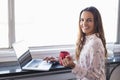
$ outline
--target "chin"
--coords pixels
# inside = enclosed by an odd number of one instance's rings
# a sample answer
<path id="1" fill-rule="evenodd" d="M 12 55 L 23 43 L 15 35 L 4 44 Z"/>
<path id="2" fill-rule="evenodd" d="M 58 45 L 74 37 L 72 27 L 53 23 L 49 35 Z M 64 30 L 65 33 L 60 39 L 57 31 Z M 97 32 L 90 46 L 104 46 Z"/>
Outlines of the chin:
<path id="1" fill-rule="evenodd" d="M 83 33 L 87 34 L 88 32 L 87 31 L 83 31 Z"/>

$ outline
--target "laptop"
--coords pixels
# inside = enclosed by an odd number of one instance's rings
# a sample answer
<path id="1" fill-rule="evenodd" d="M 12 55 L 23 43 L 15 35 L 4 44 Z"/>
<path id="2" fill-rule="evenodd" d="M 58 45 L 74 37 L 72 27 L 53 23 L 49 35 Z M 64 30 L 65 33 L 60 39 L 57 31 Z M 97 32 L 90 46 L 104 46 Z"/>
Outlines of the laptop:
<path id="1" fill-rule="evenodd" d="M 15 52 L 19 63 L 22 70 L 36 70 L 45 71 L 49 71 L 52 65 L 52 63 L 50 62 L 45 61 L 42 59 L 36 59 L 32 58 L 29 48 L 27 45 L 28 44 L 24 41 L 20 41 L 12 44 L 14 51 Z"/>

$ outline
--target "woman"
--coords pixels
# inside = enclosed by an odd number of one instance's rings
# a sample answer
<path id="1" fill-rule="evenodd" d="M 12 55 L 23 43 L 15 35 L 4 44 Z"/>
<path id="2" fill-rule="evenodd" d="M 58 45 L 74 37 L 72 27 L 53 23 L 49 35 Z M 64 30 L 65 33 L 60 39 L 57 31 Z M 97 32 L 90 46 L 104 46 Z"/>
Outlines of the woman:
<path id="1" fill-rule="evenodd" d="M 80 12 L 79 21 L 79 28 L 78 37 L 76 45 L 76 55 L 75 53 L 76 58 L 76 62 L 75 64 L 71 56 L 66 56 L 62 61 L 63 66 L 67 67 L 71 67 L 72 69 L 72 73 L 75 74 L 77 79 L 80 80 L 106 80 L 105 69 L 105 57 L 107 56 L 106 43 L 104 35 L 104 32 L 102 22 L 101 16 L 98 10 L 94 7 L 88 7 L 84 9 Z M 51 57 L 53 58 L 47 58 L 47 60 L 55 60 L 55 58 Z"/>

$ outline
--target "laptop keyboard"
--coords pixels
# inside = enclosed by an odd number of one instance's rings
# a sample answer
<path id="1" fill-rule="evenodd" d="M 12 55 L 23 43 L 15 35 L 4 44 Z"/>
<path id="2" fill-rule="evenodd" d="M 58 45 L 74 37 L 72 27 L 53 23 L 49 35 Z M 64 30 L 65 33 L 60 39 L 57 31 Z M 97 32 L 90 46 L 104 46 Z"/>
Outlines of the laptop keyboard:
<path id="1" fill-rule="evenodd" d="M 26 67 L 38 67 L 39 65 L 42 61 L 38 60 L 34 60 Z"/>

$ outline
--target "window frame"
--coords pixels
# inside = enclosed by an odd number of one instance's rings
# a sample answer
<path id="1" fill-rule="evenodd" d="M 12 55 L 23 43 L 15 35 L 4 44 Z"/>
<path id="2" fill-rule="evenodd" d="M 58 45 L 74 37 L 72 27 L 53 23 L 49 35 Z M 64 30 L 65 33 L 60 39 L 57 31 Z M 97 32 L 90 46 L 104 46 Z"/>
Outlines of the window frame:
<path id="1" fill-rule="evenodd" d="M 120 1 L 118 0 L 118 18 L 117 25 L 118 23 L 117 28 L 117 39 L 116 44 L 120 44 L 120 35 L 119 37 L 120 33 L 120 26 L 119 28 L 120 24 Z"/>
<path id="2" fill-rule="evenodd" d="M 12 43 L 16 42 L 15 41 L 15 16 L 14 5 L 14 1 L 16 0 L 8 0 L 8 15 L 9 19 L 8 20 L 9 34 L 9 48 L 12 48 Z"/>

